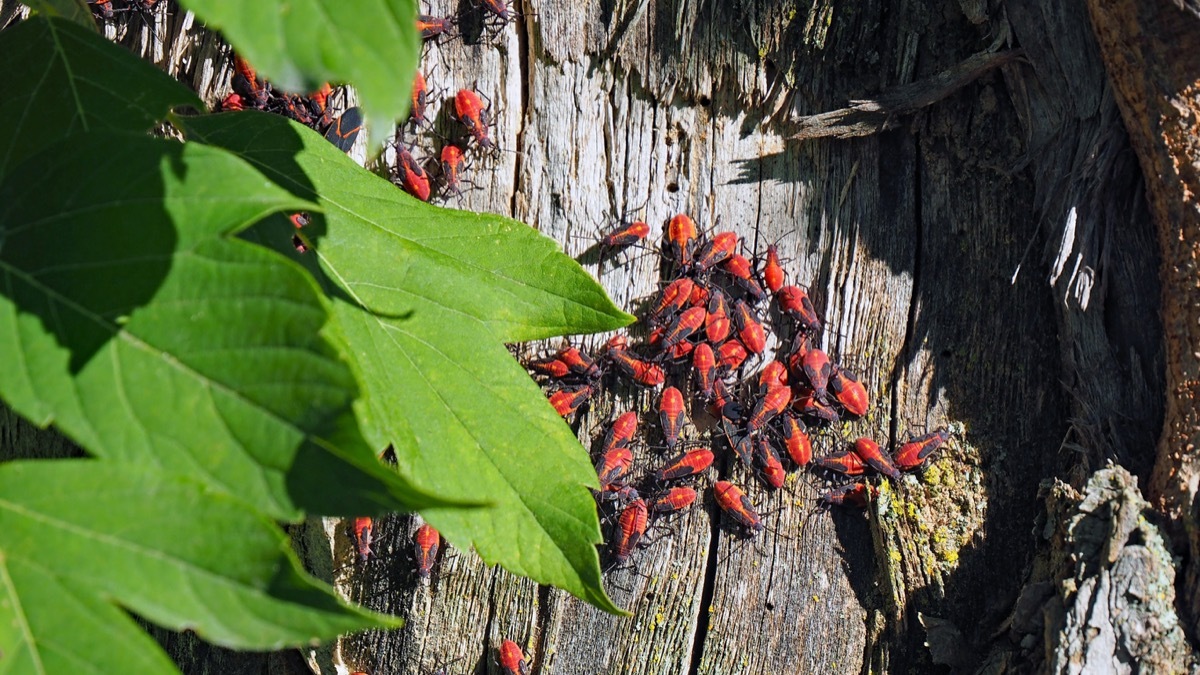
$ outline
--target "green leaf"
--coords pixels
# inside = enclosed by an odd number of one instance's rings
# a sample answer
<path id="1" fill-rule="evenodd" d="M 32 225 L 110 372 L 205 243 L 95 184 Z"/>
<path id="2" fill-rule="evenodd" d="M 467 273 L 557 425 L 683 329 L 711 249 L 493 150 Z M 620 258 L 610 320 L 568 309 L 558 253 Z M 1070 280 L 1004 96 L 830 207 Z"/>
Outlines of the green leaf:
<path id="1" fill-rule="evenodd" d="M 520 223 L 500 217 L 441 209 L 414 200 L 381 178 L 365 172 L 320 137 L 282 119 L 264 115 L 219 115 L 181 121 L 188 136 L 230 149 L 243 156 L 279 184 L 306 198 L 318 194 L 323 213 L 301 232 L 316 249 L 303 257 L 329 292 L 341 339 L 365 389 L 366 402 L 357 409 L 369 438 L 394 444 L 400 469 L 418 485 L 446 497 L 485 499 L 495 506 L 468 515 L 434 508 L 422 512 L 458 546 L 473 545 L 485 561 L 563 588 L 607 610 L 617 610 L 602 590 L 595 542 L 601 540 L 594 505 L 584 486 L 596 486 L 596 474 L 570 429 L 556 415 L 536 386 L 500 342 L 612 329 L 629 323 L 633 318 L 616 308 L 596 283 L 551 240 Z M 288 223 L 274 218 L 251 232 L 265 243 L 287 251 Z M 293 145 L 298 134 L 304 148 Z"/>
<path id="2" fill-rule="evenodd" d="M 0 70 L 0 179 L 15 165 L 69 135 L 96 130 L 147 132 L 174 107 L 186 105 L 204 109 L 201 101 L 184 86 L 121 47 L 110 43 L 97 33 L 64 20 L 34 17 L 0 33 L 0 63 L 17 64 Z M 89 180 L 119 181 L 119 173 L 110 176 L 92 175 Z"/>
<path id="3" fill-rule="evenodd" d="M 324 213 L 298 234 L 318 247 L 321 261 L 338 267 L 344 260 L 368 271 L 366 279 L 344 278 L 348 298 L 356 298 L 371 312 L 400 319 L 420 310 L 448 311 L 483 322 L 497 341 L 510 342 L 616 329 L 636 319 L 618 308 L 586 271 L 562 252 L 555 241 L 519 222 L 500 216 L 434 207 L 410 197 L 387 181 L 364 170 L 315 133 L 280 116 L 248 111 L 179 119 L 180 126 L 191 139 L 225 148 L 243 157 L 274 182 L 302 198 L 318 201 Z M 284 227 L 269 244 L 291 256 L 291 231 Z M 314 256 L 296 257 L 306 265 Z"/>
<path id="4" fill-rule="evenodd" d="M 286 3 L 276 0 L 181 0 L 210 27 L 220 30 L 239 53 L 280 89 L 301 93 L 315 90 L 324 82 L 349 82 L 355 86 L 370 125 L 374 126 L 400 119 L 408 112 L 412 84 L 420 52 L 420 40 L 416 29 L 417 3 L 413 0 L 292 0 Z"/>
<path id="5" fill-rule="evenodd" d="M 94 589 L 82 589 L 77 581 L 60 577 L 34 561 L 10 557 L 0 542 L 0 675 L 24 675 L 30 673 L 92 673 L 99 675 L 121 672 L 146 674 L 179 672 L 156 642 L 131 620 L 123 610 L 98 596 Z"/>
<path id="6" fill-rule="evenodd" d="M 399 626 L 399 620 L 345 605 L 328 588 L 305 574 L 286 537 L 276 525 L 231 496 L 215 493 L 196 482 L 147 467 L 119 465 L 100 460 L 49 460 L 0 463 L 0 673 L 72 672 L 127 673 L 174 672 L 169 660 L 117 605 L 170 629 L 191 629 L 205 639 L 230 648 L 264 650 L 308 644 L 365 628 Z"/>
<path id="7" fill-rule="evenodd" d="M 24 3 L 36 11 L 50 17 L 61 18 L 89 29 L 93 31 L 97 30 L 96 23 L 89 8 L 84 0 L 24 0 Z"/>
<path id="8" fill-rule="evenodd" d="M 239 158 L 215 148 L 120 134 L 83 134 L 51 148 L 0 183 L 0 394 L 16 411 L 42 426 L 52 422 L 91 453 L 114 460 L 193 476 L 280 519 L 297 519 L 304 507 L 325 514 L 350 515 L 436 504 L 380 465 L 349 419 L 349 406 L 358 389 L 350 371 L 320 334 L 328 315 L 310 277 L 292 263 L 260 247 L 219 235 L 236 232 L 272 212 L 313 207 L 276 187 Z M 336 489 L 314 490 L 313 470 L 346 481 Z"/>

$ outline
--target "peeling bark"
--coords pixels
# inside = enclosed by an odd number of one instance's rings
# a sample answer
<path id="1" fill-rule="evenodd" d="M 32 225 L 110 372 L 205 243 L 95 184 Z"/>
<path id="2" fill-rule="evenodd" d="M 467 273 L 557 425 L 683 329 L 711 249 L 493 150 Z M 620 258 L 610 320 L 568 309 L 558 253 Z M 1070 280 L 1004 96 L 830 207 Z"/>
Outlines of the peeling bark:
<path id="1" fill-rule="evenodd" d="M 1051 520 L 1066 526 L 1054 534 L 1061 542 L 1055 548 L 1065 564 L 1057 581 L 1057 600 L 1044 609 L 1048 640 L 1047 669 L 1053 672 L 1077 673 L 1110 668 L 1117 672 L 1182 672 L 1188 648 L 1174 608 L 1174 566 L 1162 534 L 1144 518 L 1149 509 L 1128 472 L 1118 468 L 1101 471 L 1091 478 L 1082 497 L 1060 483 L 1051 497 Z"/>
<path id="2" fill-rule="evenodd" d="M 895 128 L 903 122 L 902 117 L 939 102 L 989 71 L 1011 62 L 1021 56 L 1020 49 L 1001 52 L 986 52 L 974 55 L 950 69 L 925 80 L 898 86 L 871 100 L 852 101 L 849 107 L 813 115 L 799 117 L 791 122 L 799 129 L 788 137 L 797 140 L 829 137 L 846 138 L 871 135 Z"/>
<path id="3" fill-rule="evenodd" d="M 1191 651 L 1175 609 L 1175 571 L 1168 540 L 1153 522 L 1153 511 L 1138 490 L 1137 479 L 1118 466 L 1095 473 L 1081 492 L 1058 480 L 1046 487 L 1047 510 L 1042 521 L 1047 553 L 1035 563 L 1036 579 L 1026 587 L 1003 628 L 999 644 L 979 672 L 1032 671 L 1050 673 L 1086 673 L 1183 672 L 1188 668 Z"/>
<path id="4" fill-rule="evenodd" d="M 1133 145 L 1145 175 L 1147 195 L 1157 228 L 1162 257 L 1162 311 L 1166 341 L 1166 412 L 1149 492 L 1152 501 L 1186 531 L 1190 555 L 1186 575 L 1187 599 L 1194 633 L 1200 625 L 1200 527 L 1196 525 L 1200 482 L 1200 350 L 1200 270 L 1197 266 L 1200 255 L 1200 132 L 1200 15 L 1195 6 L 1156 0 L 1149 2 L 1088 2 L 1093 27 Z"/>
<path id="5" fill-rule="evenodd" d="M 1028 673 L 1182 673 L 1192 666 L 1192 652 L 1175 609 L 1175 565 L 1164 532 L 1152 522 L 1158 519 L 1138 488 L 1138 480 L 1120 467 L 1109 467 L 1092 475 L 1082 492 L 1059 480 L 1045 485 L 1046 511 L 1038 521 L 1042 534 L 1031 580 L 996 636 L 995 645 L 977 673 Z M 931 646 L 942 647 L 938 663 L 954 665 L 952 658 L 961 656 L 961 647 L 946 638 L 953 627 L 926 625 Z"/>

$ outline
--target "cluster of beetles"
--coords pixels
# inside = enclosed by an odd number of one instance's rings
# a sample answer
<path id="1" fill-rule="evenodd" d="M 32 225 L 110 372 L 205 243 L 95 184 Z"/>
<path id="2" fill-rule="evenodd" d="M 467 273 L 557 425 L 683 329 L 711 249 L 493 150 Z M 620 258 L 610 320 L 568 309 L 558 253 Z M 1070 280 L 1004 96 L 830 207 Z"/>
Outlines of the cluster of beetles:
<path id="1" fill-rule="evenodd" d="M 432 94 L 423 74 L 419 69 L 414 80 L 408 123 L 398 127 L 392 145 L 395 152 L 395 164 L 387 168 L 390 179 L 409 194 L 423 201 L 429 201 L 434 192 L 443 199 L 452 196 L 461 197 L 464 185 L 472 184 L 463 176 L 469 153 L 495 154 L 499 149 L 491 134 L 492 118 L 491 105 L 482 94 L 471 89 L 458 89 L 451 102 L 451 116 L 460 128 L 448 136 L 434 134 L 441 141 L 436 160 L 420 156 L 416 145 L 405 143 L 404 132 L 408 126 L 418 129 L 434 124 L 427 114 Z M 413 552 L 418 578 L 428 578 L 437 559 L 442 538 L 436 529 L 427 523 L 420 525 L 414 536 Z M 523 650 L 515 641 L 504 639 L 496 653 L 498 663 L 505 675 L 530 675 L 530 667 Z M 418 15 L 417 25 L 423 40 L 456 39 L 457 22 L 456 18 Z M 513 18 L 513 11 L 501 0 L 480 0 L 479 8 L 485 13 L 486 27 L 494 31 L 501 29 Z M 372 522 L 371 518 L 355 518 L 354 537 L 360 559 L 365 560 L 370 554 Z M 446 675 L 445 667 L 436 671 L 435 675 Z"/>
<path id="2" fill-rule="evenodd" d="M 525 364 L 546 388 L 551 405 L 565 418 L 575 418 L 595 395 L 615 385 L 651 389 L 657 393 L 655 445 L 670 455 L 650 471 L 634 472 L 633 449 L 643 423 L 638 411 L 615 412 L 602 435 L 596 466 L 600 487 L 595 496 L 603 519 L 613 523 L 607 547 L 610 568 L 626 563 L 645 540 L 651 521 L 681 512 L 698 501 L 697 487 L 724 451 L 746 466 L 768 490 L 782 489 L 789 469 L 821 471 L 834 486 L 819 497 L 820 506 L 866 507 L 878 493 L 875 475 L 898 482 L 904 472 L 918 471 L 951 436 L 944 428 L 910 439 L 887 453 L 872 438 L 861 437 L 839 452 L 813 457 L 812 429 L 864 416 L 871 406 L 866 388 L 855 375 L 815 345 L 825 325 L 806 289 L 789 283 L 775 245 L 747 259 L 737 233 L 726 231 L 704 236 L 687 214 L 678 214 L 669 221 L 660 252 L 668 281 L 640 318 L 647 338 L 636 344 L 626 333 L 613 336 L 594 356 L 568 342 L 555 352 Z M 405 126 L 429 126 L 426 114 L 430 93 L 420 71 L 415 78 L 409 124 L 399 126 L 394 144 L 397 163 L 388 169 L 393 182 L 418 199 L 429 201 L 433 184 L 443 196 L 461 194 L 462 170 L 469 150 L 497 151 L 490 133 L 490 107 L 475 90 L 461 89 L 453 97 L 453 116 L 464 132 L 442 144 L 436 169 L 439 180 L 431 182 L 427 160 L 418 160 L 402 140 Z M 236 55 L 232 91 L 220 103 L 220 110 L 254 109 L 285 115 L 317 131 L 344 152 L 350 151 L 362 126 L 361 112 L 353 106 L 334 118 L 327 102 L 333 90 L 328 83 L 307 97 L 276 90 Z M 736 529 L 751 537 L 767 528 L 744 487 L 728 480 L 716 480 L 711 487 L 714 501 Z M 429 578 L 441 547 L 441 534 L 425 523 L 414 534 L 413 548 L 418 578 Z M 601 256 L 644 244 L 651 227 L 639 221 L 620 225 L 600 237 Z M 88 0 L 98 18 L 109 19 L 122 10 L 149 14 L 158 0 Z M 497 661 L 506 675 L 528 675 L 531 669 L 519 644 L 504 639 L 497 652 Z M 715 422 L 707 440 L 683 442 L 689 401 Z M 420 15 L 416 23 L 425 41 L 454 36 L 456 19 Z M 354 518 L 352 535 L 361 561 L 371 557 L 373 520 Z M 493 29 L 507 24 L 513 13 L 499 0 L 479 0 Z M 774 356 L 767 351 L 769 330 L 783 346 Z M 305 225 L 306 214 L 292 214 L 296 227 Z"/>
<path id="3" fill-rule="evenodd" d="M 405 129 L 411 125 L 415 129 L 434 125 L 427 113 L 433 95 L 423 73 L 419 69 L 414 79 L 408 123 L 398 128 L 392 144 L 395 154 L 395 164 L 388 167 L 390 179 L 411 195 L 423 201 L 429 201 L 435 187 L 440 198 L 462 197 L 463 186 L 472 184 L 463 176 L 470 153 L 496 154 L 498 148 L 490 133 L 493 120 L 490 101 L 473 89 L 459 89 L 451 101 L 451 116 L 458 126 L 447 135 L 432 134 L 440 139 L 440 149 L 435 151 L 437 159 L 421 156 L 415 143 L 407 144 L 404 137 Z M 418 15 L 417 26 L 424 41 L 457 39 L 457 18 Z M 487 26 L 494 32 L 506 25 L 513 16 L 509 8 L 499 0 L 481 0 L 480 10 L 486 14 Z"/>
<path id="4" fill-rule="evenodd" d="M 814 457 L 811 430 L 864 416 L 870 408 L 869 393 L 855 375 L 814 344 L 825 326 L 806 289 L 789 283 L 774 244 L 760 256 L 744 257 L 738 234 L 727 231 L 703 237 L 688 214 L 678 214 L 668 222 L 661 251 L 667 282 L 639 319 L 647 339 L 635 346 L 627 334 L 615 334 L 594 356 L 567 342 L 555 353 L 530 361 L 526 367 L 545 384 L 550 402 L 561 416 L 571 419 L 599 392 L 616 383 L 657 392 L 656 434 L 657 447 L 671 454 L 661 465 L 636 477 L 631 446 L 639 434 L 640 414 L 634 410 L 615 415 L 603 435 L 596 466 L 600 487 L 596 495 L 601 515 L 614 523 L 607 547 L 611 566 L 623 565 L 638 548 L 653 520 L 680 512 L 697 501 L 695 485 L 713 466 L 718 452 L 727 452 L 747 467 L 768 490 L 782 489 L 789 469 L 819 471 L 835 485 L 819 497 L 820 506 L 866 507 L 878 491 L 873 476 L 899 481 L 903 472 L 918 471 L 951 436 L 944 428 L 906 441 L 889 454 L 870 438 L 861 437 L 840 452 Z M 744 487 L 726 479 L 712 484 L 713 499 L 735 528 L 752 537 L 766 528 Z M 643 245 L 651 229 L 641 221 L 621 224 L 603 235 L 598 245 L 603 253 Z M 715 421 L 709 438 L 684 447 L 679 439 L 688 421 L 686 399 Z M 783 347 L 773 355 L 767 352 L 769 329 Z"/>
<path id="5" fill-rule="evenodd" d="M 416 146 L 405 144 L 404 133 L 407 127 L 417 129 L 433 125 L 427 114 L 431 94 L 424 76 L 418 70 L 413 83 L 410 114 L 407 123 L 398 127 L 392 147 L 395 151 L 395 164 L 387 168 L 391 180 L 414 197 L 428 202 L 435 188 L 441 197 L 462 196 L 463 186 L 471 183 L 462 177 L 469 152 L 495 153 L 498 149 L 491 136 L 491 106 L 484 95 L 470 89 L 461 89 L 452 97 L 452 116 L 461 126 L 460 132 L 443 138 L 436 162 L 419 156 Z M 350 152 L 363 126 L 362 112 L 358 107 L 351 107 L 335 117 L 329 99 L 334 90 L 328 82 L 308 95 L 288 93 L 273 87 L 270 82 L 260 77 L 252 65 L 235 54 L 231 91 L 219 104 L 220 111 L 259 110 L 283 115 L 315 130 L 344 152 Z M 110 20 L 120 13 L 133 13 L 149 26 L 153 27 L 153 14 L 159 0 L 88 0 L 96 18 Z M 424 40 L 455 39 L 457 19 L 419 15 L 415 24 Z M 489 20 L 484 26 L 497 31 L 513 17 L 509 8 L 498 0 L 482 0 L 480 6 Z M 302 213 L 292 219 L 298 228 L 308 221 Z"/>
<path id="6" fill-rule="evenodd" d="M 469 150 L 496 153 L 497 146 L 490 136 L 490 105 L 485 105 L 483 96 L 470 89 L 458 90 L 453 99 L 453 116 L 464 132 L 454 138 L 443 140 L 435 179 L 425 169 L 431 162 L 416 158 L 416 147 L 404 144 L 404 130 L 410 126 L 418 129 L 431 124 L 427 112 L 430 93 L 425 79 L 419 70 L 414 80 L 410 115 L 406 124 L 399 126 L 393 144 L 396 160 L 388 169 L 390 180 L 421 201 L 429 201 L 434 185 L 442 197 L 462 195 L 462 186 L 467 183 L 462 174 Z M 311 95 L 303 96 L 281 92 L 259 77 L 251 65 L 236 55 L 231 93 L 219 105 L 222 111 L 251 109 L 282 114 L 315 130 L 345 153 L 352 149 L 362 125 L 359 108 L 351 107 L 337 117 L 331 117 L 327 103 L 333 89 L 327 83 Z M 416 531 L 413 538 L 413 554 L 418 578 L 425 579 L 431 575 L 442 543 L 440 532 L 425 522 Z M 512 640 L 503 640 L 497 655 L 501 668 L 510 675 L 528 675 L 529 667 L 522 649 Z M 354 518 L 352 533 L 359 560 L 365 562 L 372 554 L 374 523 L 371 517 Z M 425 40 L 453 37 L 456 20 L 422 15 L 417 18 L 417 26 Z M 497 0 L 483 0 L 482 6 L 493 20 L 505 23 L 511 18 L 509 9 Z M 308 223 L 307 213 L 291 214 L 292 223 L 299 229 Z M 304 245 L 297 236 L 292 243 L 303 253 Z"/>

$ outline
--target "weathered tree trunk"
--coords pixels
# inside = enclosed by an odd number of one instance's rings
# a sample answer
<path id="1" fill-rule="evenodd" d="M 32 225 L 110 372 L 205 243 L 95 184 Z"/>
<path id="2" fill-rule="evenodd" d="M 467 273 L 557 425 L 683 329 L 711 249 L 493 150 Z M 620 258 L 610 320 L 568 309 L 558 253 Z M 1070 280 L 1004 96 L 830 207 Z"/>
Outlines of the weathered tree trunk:
<path id="1" fill-rule="evenodd" d="M 1162 315 L 1166 330 L 1166 414 L 1149 491 L 1157 506 L 1168 515 L 1190 544 L 1186 575 L 1186 600 L 1194 634 L 1200 626 L 1200 537 L 1198 492 L 1200 488 L 1200 323 L 1200 162 L 1200 6 L 1192 2 L 1160 2 L 1127 2 L 1087 3 L 1121 112 L 1145 176 L 1147 197 L 1153 214 L 1161 251 Z"/>
<path id="2" fill-rule="evenodd" d="M 414 674 L 454 661 L 449 672 L 498 672 L 494 650 L 505 637 L 523 645 L 539 673 L 664 673 L 923 672 L 936 662 L 957 670 L 1075 672 L 1082 665 L 1141 658 L 1148 669 L 1181 667 L 1190 650 L 1174 618 L 1173 565 L 1153 526 L 1129 515 L 1145 514 L 1133 477 L 1149 478 L 1167 390 L 1169 428 L 1194 414 L 1164 382 L 1157 248 L 1141 181 L 1083 4 L 1066 2 L 832 2 L 649 2 L 525 0 L 517 21 L 495 34 L 483 28 L 471 1 L 435 0 L 422 11 L 462 17 L 466 38 L 430 46 L 422 61 L 440 130 L 452 130 L 445 101 L 459 87 L 474 87 L 493 99 L 501 157 L 473 165 L 470 177 L 480 188 L 447 205 L 514 215 L 581 254 L 595 242 L 599 227 L 628 212 L 649 222 L 656 242 L 671 215 L 687 211 L 705 228 L 735 229 L 758 253 L 777 240 L 792 279 L 810 286 L 829 325 L 820 345 L 861 373 L 873 397 L 872 414 L 815 440 L 820 453 L 862 434 L 893 442 L 917 431 L 951 424 L 956 438 L 928 472 L 888 491 L 870 512 L 810 513 L 820 486 L 806 475 L 773 495 L 754 485 L 750 494 L 773 530 L 746 544 L 724 531 L 710 498 L 636 559 L 640 570 L 609 574 L 610 592 L 633 617 L 609 617 L 561 593 L 483 566 L 470 552 L 447 551 L 429 583 L 416 580 L 409 552 L 414 519 L 397 515 L 377 524 L 375 559 L 356 567 L 344 524 L 314 523 L 302 537 L 312 560 L 352 598 L 409 619 L 405 629 L 352 636 L 307 656 L 316 668 Z M 168 41 L 154 59 L 214 103 L 229 89 L 229 52 L 174 9 L 156 28 Z M 638 309 L 661 283 L 655 256 L 632 254 L 589 267 L 620 304 Z M 1161 297 L 1168 316 L 1167 363 L 1194 363 L 1195 330 L 1174 327 L 1195 309 L 1169 289 L 1196 280 L 1194 267 L 1170 264 Z M 579 430 L 586 447 L 611 407 L 650 409 L 649 395 L 629 392 L 596 405 Z M 1194 199 L 1171 227 L 1194 236 Z M 439 139 L 416 135 L 421 154 L 434 157 Z M 645 469 L 661 460 L 643 448 L 634 461 Z M 753 486 L 742 468 L 729 464 L 720 471 Z M 1099 635 L 1103 649 L 1079 641 Z M 1159 246 L 1175 245 L 1160 227 Z"/>

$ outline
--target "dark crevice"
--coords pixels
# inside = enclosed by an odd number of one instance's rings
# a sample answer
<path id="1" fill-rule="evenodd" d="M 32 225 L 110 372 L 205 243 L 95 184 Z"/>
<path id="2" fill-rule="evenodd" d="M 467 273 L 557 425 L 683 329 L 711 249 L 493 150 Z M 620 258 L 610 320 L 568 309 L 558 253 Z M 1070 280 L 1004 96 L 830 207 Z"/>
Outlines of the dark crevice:
<path id="1" fill-rule="evenodd" d="M 612 116 L 604 122 L 605 126 L 601 135 L 604 145 L 604 157 L 608 164 L 607 176 L 629 176 L 631 130 L 628 126 L 624 130 L 624 140 L 621 157 L 617 159 L 614 147 L 616 134 L 620 132 L 613 123 Z M 627 208 L 628 183 L 624 181 L 618 195 L 617 181 L 610 179 L 607 183 L 609 198 L 609 206 L 612 210 L 611 216 L 620 224 L 626 222 Z M 602 281 L 605 270 L 605 260 L 602 255 L 597 263 L 595 276 L 597 281 Z M 614 98 L 618 95 L 618 83 L 608 90 L 610 109 L 617 108 Z M 604 236 L 604 232 L 612 225 L 612 221 L 607 217 L 602 216 L 601 229 L 597 236 Z M 621 93 L 628 98 L 632 96 L 629 90 L 629 84 L 626 80 L 624 89 Z M 620 268 L 613 266 L 613 272 Z"/>
<path id="2" fill-rule="evenodd" d="M 710 535 L 700 602 L 695 622 L 695 633 L 687 671 L 688 675 L 698 675 L 702 660 L 709 627 L 710 613 L 715 592 L 715 580 L 720 561 L 719 554 L 719 545 L 722 515 L 718 506 L 714 503 L 708 507 L 710 518 Z M 721 480 L 730 478 L 732 460 L 731 453 L 722 453 L 714 463 L 713 467 Z"/>
<path id="3" fill-rule="evenodd" d="M 488 658 L 491 651 L 490 646 L 492 630 L 494 625 L 497 607 L 496 596 L 496 589 L 497 581 L 500 575 L 494 572 L 488 593 L 487 612 L 487 617 L 483 634 L 483 642 L 478 663 L 488 664 Z"/>
<path id="4" fill-rule="evenodd" d="M 533 675 L 539 675 L 544 671 L 546 664 L 547 649 L 549 641 L 549 633 L 552 619 L 550 607 L 551 599 L 551 588 L 546 585 L 538 585 L 538 606 L 536 626 L 537 636 L 534 647 L 536 657 L 533 669 Z"/>
<path id="5" fill-rule="evenodd" d="M 618 168 L 618 161 L 627 162 L 628 158 L 627 154 L 620 158 L 615 157 L 614 144 L 614 136 L 617 131 L 610 118 L 600 120 L 601 130 L 600 137 L 604 147 L 603 157 L 607 164 L 606 176 L 625 175 L 624 164 L 620 164 L 619 170 L 613 170 Z M 616 182 L 610 180 L 607 184 L 607 190 L 609 198 L 609 206 L 613 209 L 614 213 L 619 212 L 617 208 L 617 191 Z M 615 107 L 613 100 L 615 86 L 607 91 L 610 109 Z M 602 232 L 606 231 L 610 225 L 607 219 L 602 217 L 600 227 Z M 626 139 L 630 130 L 626 128 Z M 578 165 L 578 158 L 575 158 L 576 166 Z M 602 272 L 603 265 L 598 266 Z"/>
<path id="6" fill-rule="evenodd" d="M 898 433 L 900 403 L 899 399 L 900 379 L 904 368 L 913 361 L 915 347 L 913 343 L 915 338 L 919 292 L 921 288 L 921 263 L 923 252 L 923 238 L 924 224 L 922 212 L 922 164 L 920 156 L 919 136 L 913 135 L 913 217 L 915 226 L 912 271 L 912 288 L 908 310 L 904 341 L 899 351 L 900 357 L 895 364 L 891 376 L 891 394 L 889 422 L 889 436 L 893 446 L 899 442 Z"/>
<path id="7" fill-rule="evenodd" d="M 772 599 L 775 583 L 776 562 L 781 559 L 780 545 L 783 537 L 775 531 L 770 545 L 771 553 L 767 570 L 767 583 L 764 604 L 760 611 L 761 621 L 763 626 L 771 625 L 773 615 L 777 606 Z M 774 670 L 768 670 L 773 659 L 769 656 L 762 660 L 758 673 L 772 673 Z"/>
<path id="8" fill-rule="evenodd" d="M 873 629 L 877 612 L 875 609 L 868 609 L 866 616 L 867 629 L 865 633 L 865 639 L 863 644 L 862 659 L 862 669 L 860 672 L 864 675 L 869 675 L 873 672 L 873 667 L 874 663 L 873 658 L 878 641 L 878 635 Z"/>
<path id="9" fill-rule="evenodd" d="M 654 72 L 652 64 L 652 50 L 647 50 L 644 50 L 644 59 L 642 65 L 642 77 L 643 87 L 647 92 L 657 103 L 659 99 L 658 92 L 652 92 L 649 87 L 651 74 Z M 652 18 L 648 18 L 644 23 L 646 44 L 653 44 L 653 27 L 655 23 Z M 643 0 L 647 2 L 650 0 Z"/>
<path id="10" fill-rule="evenodd" d="M 636 175 L 636 169 L 630 165 L 634 160 L 630 153 L 633 143 L 633 132 L 632 125 L 626 125 L 622 158 L 622 167 L 623 175 Z M 625 105 L 631 108 L 634 97 L 632 89 L 633 85 L 628 75 L 621 78 L 624 85 L 619 92 L 624 98 Z M 623 211 L 623 217 L 627 215 L 628 207 L 626 201 L 629 195 L 628 183 L 624 183 L 626 188 L 623 192 L 621 203 L 621 207 Z M 634 219 L 640 219 L 640 214 L 635 214 Z M 616 121 L 609 118 L 610 125 Z M 649 197 L 649 188 L 647 188 L 647 201 Z M 616 93 L 614 86 L 614 90 L 609 96 Z M 614 108 L 618 107 L 614 104 Z"/>
<path id="11" fill-rule="evenodd" d="M 847 305 L 855 301 L 857 293 L 847 281 L 856 265 L 860 250 L 857 246 L 849 245 L 838 266 L 840 280 L 838 302 L 839 313 L 846 317 Z M 831 354 L 836 353 L 840 362 L 848 353 L 847 345 L 852 338 L 849 328 L 845 331 L 832 331 L 827 346 Z M 848 217 L 847 231 L 840 239 L 851 242 L 863 240 L 862 225 L 858 219 Z M 855 178 L 855 166 L 847 179 L 846 186 L 850 185 Z M 843 201 L 839 200 L 838 207 L 839 219 Z M 833 277 L 833 271 L 831 266 L 831 280 Z M 893 415 L 895 409 L 893 400 Z"/>
<path id="12" fill-rule="evenodd" d="M 760 146 L 757 165 L 758 171 L 757 179 L 758 183 L 754 233 L 754 239 L 751 250 L 754 255 L 757 255 L 759 250 L 759 243 L 762 238 L 761 233 L 763 214 L 763 193 L 762 180 L 765 173 L 763 153 Z M 758 261 L 754 261 L 756 266 Z"/>
<path id="13" fill-rule="evenodd" d="M 516 148 L 514 166 L 514 187 L 510 203 L 510 216 L 519 219 L 517 211 L 517 196 L 520 191 L 523 159 L 522 144 L 525 135 L 529 110 L 531 63 L 532 58 L 527 16 L 533 12 L 531 4 L 526 0 L 522 5 L 522 12 L 516 15 L 515 30 L 518 41 L 518 62 L 520 82 L 520 111 L 519 122 L 516 138 Z"/>
<path id="14" fill-rule="evenodd" d="M 709 626 L 709 620 L 715 587 L 715 582 L 718 564 L 718 551 L 720 520 L 720 514 L 716 512 L 711 512 L 711 526 L 708 553 L 705 562 L 705 571 L 701 597 L 695 623 L 696 627 L 687 670 L 688 675 L 698 675 L 702 659 Z"/>

